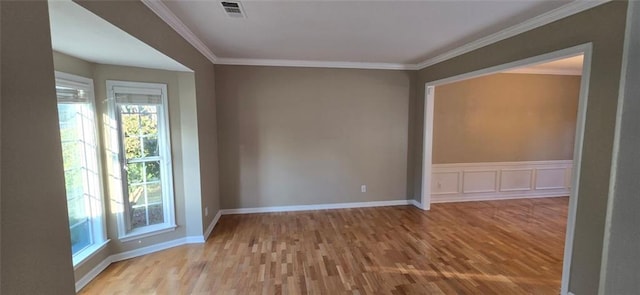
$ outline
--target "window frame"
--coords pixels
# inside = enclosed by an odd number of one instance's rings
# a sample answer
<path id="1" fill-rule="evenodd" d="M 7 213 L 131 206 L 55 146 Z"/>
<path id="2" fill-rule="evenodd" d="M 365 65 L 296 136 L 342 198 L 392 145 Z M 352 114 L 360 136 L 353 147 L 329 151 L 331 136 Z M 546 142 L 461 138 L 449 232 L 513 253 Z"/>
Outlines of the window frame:
<path id="1" fill-rule="evenodd" d="M 99 123 L 96 105 L 93 79 L 60 71 L 54 71 L 55 81 L 55 87 L 60 86 L 72 88 L 83 89 L 88 92 L 88 97 L 87 101 L 89 110 L 93 113 L 93 123 L 91 127 L 94 137 L 97 177 L 97 188 L 94 188 L 98 194 L 95 198 L 89 197 L 88 201 L 91 205 L 90 210 L 91 214 L 90 219 L 92 244 L 72 255 L 72 262 L 75 270 L 76 269 L 108 244 L 106 225 L 105 190 L 103 178 L 104 173 L 101 156 L 102 154 L 102 148 L 99 129 Z M 56 97 L 57 104 L 64 103 L 72 104 L 75 102 L 62 102 Z M 86 151 L 84 157 L 87 158 Z M 83 103 L 79 101 L 77 103 Z"/>
<path id="2" fill-rule="evenodd" d="M 117 201 L 122 207 L 116 210 L 118 229 L 118 239 L 124 242 L 156 235 L 172 231 L 177 227 L 175 220 L 175 202 L 174 179 L 172 163 L 172 148 L 170 132 L 170 124 L 167 85 L 160 83 L 136 82 L 128 81 L 108 80 L 106 81 L 109 118 L 115 122 L 115 128 L 111 128 L 112 133 L 110 137 L 112 141 L 109 146 L 117 145 L 117 163 L 112 163 L 117 166 L 117 170 L 120 174 L 120 193 Z M 159 90 L 161 97 L 161 104 L 158 104 L 158 147 L 161 172 L 160 176 L 162 192 L 164 223 L 149 225 L 137 228 L 131 229 L 130 209 L 128 191 L 129 186 L 127 180 L 125 167 L 127 160 L 125 156 L 122 123 L 119 106 L 125 104 L 116 102 L 116 93 L 143 94 L 156 94 Z M 129 90 L 125 92 L 117 92 L 116 88 Z"/>

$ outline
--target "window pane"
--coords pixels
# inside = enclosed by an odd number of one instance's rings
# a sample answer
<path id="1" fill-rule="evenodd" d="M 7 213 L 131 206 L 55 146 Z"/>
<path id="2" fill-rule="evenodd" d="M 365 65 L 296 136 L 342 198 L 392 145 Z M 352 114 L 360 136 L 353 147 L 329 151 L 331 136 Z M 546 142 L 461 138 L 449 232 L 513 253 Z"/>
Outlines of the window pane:
<path id="1" fill-rule="evenodd" d="M 80 168 L 72 168 L 65 171 L 65 186 L 67 195 L 67 199 L 72 199 L 82 197 L 85 191 L 83 181 L 83 177 L 82 172 L 84 171 Z"/>
<path id="2" fill-rule="evenodd" d="M 144 177 L 143 170 L 143 163 L 131 163 L 127 164 L 127 182 L 128 184 L 132 184 L 144 182 L 143 175 Z"/>
<path id="3" fill-rule="evenodd" d="M 152 161 L 150 162 L 146 162 L 146 180 L 147 182 L 156 181 L 160 180 L 160 161 Z"/>
<path id="4" fill-rule="evenodd" d="M 130 114 L 124 113 L 121 115 L 122 119 L 122 129 L 126 137 L 135 136 L 139 135 L 139 115 L 135 114 Z"/>
<path id="5" fill-rule="evenodd" d="M 75 220 L 74 219 L 75 223 L 70 223 L 71 244 L 72 248 L 72 254 L 75 254 L 81 250 L 92 244 L 91 237 L 91 227 L 89 219 L 85 219 L 79 220 Z"/>
<path id="6" fill-rule="evenodd" d="M 162 184 L 158 183 L 147 184 L 147 198 L 148 204 L 161 203 L 162 201 L 162 194 L 161 185 Z"/>
<path id="7" fill-rule="evenodd" d="M 126 159 L 134 159 L 143 157 L 142 152 L 140 138 L 138 137 L 127 137 L 124 139 L 125 143 L 124 149 L 125 151 L 125 155 Z"/>
<path id="8" fill-rule="evenodd" d="M 146 203 L 145 197 L 144 194 L 144 185 L 130 185 L 129 188 L 129 202 L 131 207 L 141 205 L 145 205 Z"/>
<path id="9" fill-rule="evenodd" d="M 128 104 L 122 104 L 124 105 L 120 105 L 121 111 L 122 113 L 126 113 L 135 114 L 139 113 L 139 109 L 138 105 Z"/>
<path id="10" fill-rule="evenodd" d="M 142 227 L 147 225 L 147 218 L 146 207 L 142 207 L 132 208 L 131 213 L 131 225 L 132 229 Z"/>
<path id="11" fill-rule="evenodd" d="M 153 136 L 149 137 L 143 137 L 144 152 L 144 156 L 148 157 L 152 157 L 159 156 L 158 141 L 158 137 L 156 136 Z"/>
<path id="12" fill-rule="evenodd" d="M 69 224 L 72 225 L 78 222 L 78 220 L 83 220 L 87 218 L 87 211 L 85 207 L 85 202 L 84 197 L 85 196 L 81 195 L 74 198 L 68 198 L 67 202 L 68 210 Z"/>
<path id="13" fill-rule="evenodd" d="M 157 115 L 155 114 L 151 114 L 147 115 L 144 115 L 140 116 L 140 121 L 141 135 L 157 135 L 158 131 L 158 122 Z"/>
<path id="14" fill-rule="evenodd" d="M 146 114 L 156 114 L 158 111 L 158 106 L 154 105 L 143 105 L 145 106 L 140 106 L 140 112 Z"/>
<path id="15" fill-rule="evenodd" d="M 148 209 L 149 213 L 149 223 L 150 225 L 163 223 L 164 222 L 163 211 L 163 206 L 161 202 L 160 204 L 150 205 Z"/>

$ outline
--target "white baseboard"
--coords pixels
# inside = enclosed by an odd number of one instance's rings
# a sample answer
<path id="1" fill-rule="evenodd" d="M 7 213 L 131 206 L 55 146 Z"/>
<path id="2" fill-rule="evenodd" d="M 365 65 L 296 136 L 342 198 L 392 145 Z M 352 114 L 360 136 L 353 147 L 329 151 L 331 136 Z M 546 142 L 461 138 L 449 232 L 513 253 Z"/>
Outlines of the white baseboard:
<path id="1" fill-rule="evenodd" d="M 205 239 L 204 236 L 188 236 L 186 237 L 185 238 L 185 244 L 196 244 L 205 243 Z"/>
<path id="2" fill-rule="evenodd" d="M 103 271 L 112 263 L 111 256 L 109 256 L 106 258 L 95 267 L 92 269 L 90 271 L 77 281 L 75 283 L 75 287 L 76 293 L 78 292 L 96 277 Z"/>
<path id="3" fill-rule="evenodd" d="M 109 256 L 112 257 L 112 261 L 115 262 L 133 258 L 152 253 L 164 250 L 178 246 L 188 244 L 186 236 L 185 238 L 181 238 L 169 241 L 156 244 L 141 248 L 120 253 Z"/>
<path id="4" fill-rule="evenodd" d="M 419 202 L 413 199 L 409 199 L 411 200 L 408 200 L 410 204 L 420 209 L 424 209 L 422 204 Z"/>
<path id="5" fill-rule="evenodd" d="M 567 295 L 576 295 L 574 293 L 570 292 L 568 292 Z"/>
<path id="6" fill-rule="evenodd" d="M 265 213 L 274 212 L 282 212 L 305 211 L 317 210 L 336 209 L 358 208 L 373 207 L 408 205 L 412 204 L 409 200 L 404 199 L 404 200 L 379 201 L 363 202 L 337 203 L 326 204 L 304 205 L 282 206 L 264 207 L 248 208 L 226 209 L 221 210 L 222 215 L 237 214 Z"/>
<path id="7" fill-rule="evenodd" d="M 204 241 L 206 241 L 208 239 L 212 232 L 215 226 L 219 220 L 222 214 L 222 210 L 218 210 L 217 214 L 216 215 L 213 219 L 209 226 L 207 228 L 204 234 Z"/>

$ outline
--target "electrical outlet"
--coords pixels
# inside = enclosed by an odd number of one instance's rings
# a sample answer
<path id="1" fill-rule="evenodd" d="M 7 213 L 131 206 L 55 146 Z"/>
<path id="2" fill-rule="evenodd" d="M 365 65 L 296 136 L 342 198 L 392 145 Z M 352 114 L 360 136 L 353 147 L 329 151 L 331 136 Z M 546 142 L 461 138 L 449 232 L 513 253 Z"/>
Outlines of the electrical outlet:
<path id="1" fill-rule="evenodd" d="M 204 213 L 206 217 L 207 215 L 208 217 L 208 207 L 205 207 Z"/>
<path id="2" fill-rule="evenodd" d="M 361 192 L 363 193 L 367 192 L 367 186 L 365 185 L 361 185 Z"/>

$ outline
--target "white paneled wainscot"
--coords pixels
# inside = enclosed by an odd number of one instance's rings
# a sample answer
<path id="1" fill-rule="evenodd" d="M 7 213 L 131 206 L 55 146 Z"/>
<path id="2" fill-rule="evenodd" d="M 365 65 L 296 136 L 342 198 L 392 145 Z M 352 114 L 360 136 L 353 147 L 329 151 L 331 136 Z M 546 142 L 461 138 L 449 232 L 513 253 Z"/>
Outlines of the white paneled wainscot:
<path id="1" fill-rule="evenodd" d="M 434 164 L 432 168 L 431 187 L 431 203 L 489 200 L 523 198 L 569 196 L 571 188 L 572 160 L 554 160 L 548 161 L 505 162 L 475 163 Z"/>

